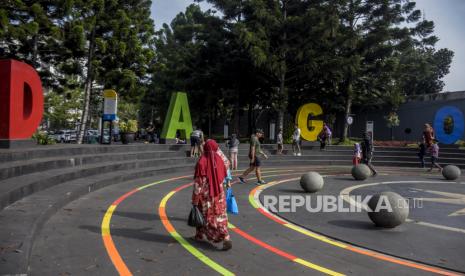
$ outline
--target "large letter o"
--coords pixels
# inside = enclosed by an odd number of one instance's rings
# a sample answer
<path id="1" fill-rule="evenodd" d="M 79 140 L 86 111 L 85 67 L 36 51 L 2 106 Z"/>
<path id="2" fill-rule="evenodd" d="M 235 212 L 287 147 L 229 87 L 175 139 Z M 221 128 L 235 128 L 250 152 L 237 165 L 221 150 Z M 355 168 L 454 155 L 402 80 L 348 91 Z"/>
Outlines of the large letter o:
<path id="1" fill-rule="evenodd" d="M 296 118 L 296 122 L 301 130 L 301 134 L 302 138 L 308 141 L 316 141 L 319 134 L 323 128 L 323 121 L 319 120 L 308 120 L 308 116 L 317 116 L 323 114 L 323 111 L 320 105 L 313 103 L 309 103 L 302 106 L 298 109 Z"/>
<path id="2" fill-rule="evenodd" d="M 440 142 L 444 144 L 453 144 L 463 136 L 464 132 L 464 126 L 465 128 L 464 122 L 463 113 L 457 108 L 453 106 L 445 106 L 438 110 L 436 113 L 434 121 L 434 127 L 436 134 L 436 139 Z M 451 133 L 446 133 L 444 125 L 444 121 L 447 117 L 451 117 L 453 121 L 453 128 Z"/>

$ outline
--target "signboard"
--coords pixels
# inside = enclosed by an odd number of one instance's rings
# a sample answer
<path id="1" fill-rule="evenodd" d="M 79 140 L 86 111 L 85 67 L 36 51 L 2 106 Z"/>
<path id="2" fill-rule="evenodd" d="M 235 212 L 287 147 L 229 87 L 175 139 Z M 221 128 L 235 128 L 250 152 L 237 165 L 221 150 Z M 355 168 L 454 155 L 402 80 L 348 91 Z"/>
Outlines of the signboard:
<path id="1" fill-rule="evenodd" d="M 228 139 L 229 135 L 229 126 L 228 124 L 224 124 L 224 139 Z"/>
<path id="2" fill-rule="evenodd" d="M 275 139 L 275 133 L 276 125 L 273 121 L 271 124 L 270 122 L 270 127 L 269 136 L 270 140 L 274 141 Z"/>
<path id="3" fill-rule="evenodd" d="M 116 91 L 112 90 L 104 90 L 104 103 L 103 120 L 106 121 L 112 121 L 117 119 L 117 95 Z"/>
<path id="4" fill-rule="evenodd" d="M 372 121 L 367 121 L 366 124 L 366 131 L 367 133 L 370 137 L 372 142 L 373 142 L 374 136 L 374 122 Z"/>
<path id="5" fill-rule="evenodd" d="M 352 116 L 348 116 L 347 119 L 347 121 L 348 125 L 352 125 L 354 121 L 354 120 Z"/>

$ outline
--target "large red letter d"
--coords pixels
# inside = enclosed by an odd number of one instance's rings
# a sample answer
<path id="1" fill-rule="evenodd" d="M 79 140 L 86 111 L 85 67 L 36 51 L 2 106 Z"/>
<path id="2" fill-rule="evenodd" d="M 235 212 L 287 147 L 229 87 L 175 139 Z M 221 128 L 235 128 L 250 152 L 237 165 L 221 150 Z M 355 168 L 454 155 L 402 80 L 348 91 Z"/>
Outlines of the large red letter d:
<path id="1" fill-rule="evenodd" d="M 30 138 L 37 128 L 42 118 L 43 112 L 43 91 L 39 75 L 32 67 L 25 63 L 14 60 L 0 60 L 0 139 L 17 140 Z"/>

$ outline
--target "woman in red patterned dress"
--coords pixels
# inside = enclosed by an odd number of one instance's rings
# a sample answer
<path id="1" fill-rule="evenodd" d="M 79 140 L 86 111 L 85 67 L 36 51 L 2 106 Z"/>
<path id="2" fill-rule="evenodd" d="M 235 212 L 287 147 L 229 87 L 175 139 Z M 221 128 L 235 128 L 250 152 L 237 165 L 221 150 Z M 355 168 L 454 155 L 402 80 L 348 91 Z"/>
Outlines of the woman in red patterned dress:
<path id="1" fill-rule="evenodd" d="M 197 228 L 195 239 L 199 241 L 206 239 L 211 242 L 216 243 L 223 242 L 223 250 L 228 250 L 232 248 L 232 244 L 230 238 L 228 230 L 228 219 L 226 211 L 226 202 L 225 193 L 223 187 L 223 181 L 227 174 L 227 169 L 229 166 L 229 161 L 219 149 L 218 144 L 213 140 L 208 140 L 204 146 L 204 151 L 196 166 L 194 180 L 194 188 L 192 198 L 192 204 L 196 205 L 202 213 L 206 221 L 205 226 Z"/>

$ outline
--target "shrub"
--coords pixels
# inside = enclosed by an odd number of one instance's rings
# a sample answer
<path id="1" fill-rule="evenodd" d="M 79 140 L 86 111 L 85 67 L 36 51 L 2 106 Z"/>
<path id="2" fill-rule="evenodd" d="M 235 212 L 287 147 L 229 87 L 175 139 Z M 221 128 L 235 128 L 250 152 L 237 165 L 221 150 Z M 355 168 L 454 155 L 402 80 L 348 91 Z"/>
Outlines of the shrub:
<path id="1" fill-rule="evenodd" d="M 54 138 L 49 136 L 46 132 L 42 131 L 36 131 L 32 137 L 35 141 L 36 139 L 37 144 L 42 145 L 48 145 L 55 144 L 56 142 Z"/>
<path id="2" fill-rule="evenodd" d="M 119 124 L 119 129 L 121 133 L 132 133 L 137 132 L 138 128 L 138 122 L 135 120 L 129 120 L 125 121 L 120 121 Z"/>

